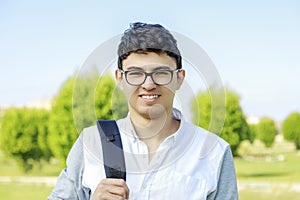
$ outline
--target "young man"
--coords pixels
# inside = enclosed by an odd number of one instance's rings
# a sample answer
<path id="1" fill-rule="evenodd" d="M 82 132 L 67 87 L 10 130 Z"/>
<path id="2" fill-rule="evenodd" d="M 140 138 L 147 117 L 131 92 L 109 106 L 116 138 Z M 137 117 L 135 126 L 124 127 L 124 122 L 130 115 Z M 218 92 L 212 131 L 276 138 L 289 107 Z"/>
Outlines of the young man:
<path id="1" fill-rule="evenodd" d="M 129 113 L 127 117 L 117 121 L 121 135 L 125 157 L 126 169 L 126 180 L 106 178 L 102 158 L 101 140 L 96 126 L 84 129 L 69 154 L 67 161 L 67 168 L 63 170 L 57 180 L 57 184 L 48 199 L 90 199 L 94 200 L 111 199 L 151 199 L 155 200 L 164 199 L 204 199 L 237 200 L 238 196 L 235 171 L 230 147 L 226 142 L 217 136 L 201 128 L 186 122 L 179 111 L 173 108 L 173 101 L 176 90 L 180 89 L 185 77 L 185 72 L 182 68 L 181 55 L 177 47 L 176 41 L 168 30 L 157 24 L 134 23 L 124 34 L 119 45 L 118 54 L 119 58 L 118 67 L 115 74 L 118 85 L 125 93 L 128 103 Z"/>

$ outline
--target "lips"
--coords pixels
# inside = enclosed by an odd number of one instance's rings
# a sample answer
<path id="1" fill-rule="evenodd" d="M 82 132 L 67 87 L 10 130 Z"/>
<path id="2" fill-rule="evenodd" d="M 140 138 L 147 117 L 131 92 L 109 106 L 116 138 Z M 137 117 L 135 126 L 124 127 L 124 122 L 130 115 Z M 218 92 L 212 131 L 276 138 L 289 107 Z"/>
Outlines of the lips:
<path id="1" fill-rule="evenodd" d="M 141 98 L 146 99 L 155 99 L 159 97 L 159 95 L 141 95 L 140 94 Z"/>
<path id="2" fill-rule="evenodd" d="M 148 102 L 152 102 L 156 100 L 161 96 L 157 94 L 141 94 L 143 95 L 139 95 L 143 100 Z"/>

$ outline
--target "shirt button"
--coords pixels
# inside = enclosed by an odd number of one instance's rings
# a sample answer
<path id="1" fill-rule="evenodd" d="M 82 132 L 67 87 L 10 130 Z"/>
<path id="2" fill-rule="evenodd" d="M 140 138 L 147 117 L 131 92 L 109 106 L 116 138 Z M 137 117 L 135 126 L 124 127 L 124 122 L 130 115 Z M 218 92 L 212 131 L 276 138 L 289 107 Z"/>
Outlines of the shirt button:
<path id="1" fill-rule="evenodd" d="M 144 189 L 148 188 L 147 187 L 147 184 L 143 184 L 142 187 Z"/>

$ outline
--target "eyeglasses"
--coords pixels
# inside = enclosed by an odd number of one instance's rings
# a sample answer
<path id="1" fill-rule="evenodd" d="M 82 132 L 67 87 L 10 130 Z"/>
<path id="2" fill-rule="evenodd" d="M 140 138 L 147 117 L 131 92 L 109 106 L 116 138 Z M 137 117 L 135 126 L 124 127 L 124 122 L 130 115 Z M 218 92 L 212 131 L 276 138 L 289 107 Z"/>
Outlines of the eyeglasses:
<path id="1" fill-rule="evenodd" d="M 128 84 L 134 86 L 139 86 L 143 84 L 146 80 L 147 77 L 150 76 L 153 82 L 157 85 L 166 85 L 170 83 L 172 81 L 173 75 L 174 72 L 178 72 L 182 70 L 180 69 L 174 69 L 176 70 L 166 69 L 156 70 L 150 73 L 140 70 L 130 70 L 126 71 L 119 69 L 119 71 L 123 74 L 125 74 L 125 78 Z"/>

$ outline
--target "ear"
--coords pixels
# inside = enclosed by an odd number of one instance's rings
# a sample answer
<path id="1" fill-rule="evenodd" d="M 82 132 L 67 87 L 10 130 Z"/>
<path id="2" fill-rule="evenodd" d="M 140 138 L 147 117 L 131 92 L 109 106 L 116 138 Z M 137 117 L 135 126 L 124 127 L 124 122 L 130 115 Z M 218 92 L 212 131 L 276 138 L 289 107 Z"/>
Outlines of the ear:
<path id="1" fill-rule="evenodd" d="M 183 69 L 179 71 L 177 75 L 177 90 L 180 89 L 181 86 L 185 78 L 185 69 L 184 71 Z"/>
<path id="2" fill-rule="evenodd" d="M 117 84 L 120 89 L 123 89 L 123 81 L 122 83 L 123 78 L 122 74 L 119 70 L 115 70 L 115 77 Z"/>

